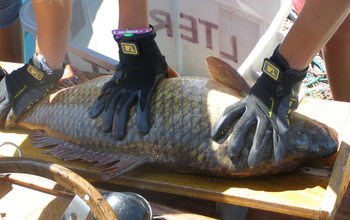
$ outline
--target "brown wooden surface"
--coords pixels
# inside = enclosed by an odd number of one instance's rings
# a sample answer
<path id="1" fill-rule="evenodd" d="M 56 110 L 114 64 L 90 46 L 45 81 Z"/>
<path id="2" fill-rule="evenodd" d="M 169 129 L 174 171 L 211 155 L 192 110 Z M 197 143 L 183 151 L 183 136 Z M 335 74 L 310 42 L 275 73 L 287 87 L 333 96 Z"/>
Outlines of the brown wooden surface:
<path id="1" fill-rule="evenodd" d="M 69 202 L 72 196 L 66 193 L 59 193 L 59 196 L 53 196 L 48 192 L 62 192 L 62 188 L 54 182 L 31 175 L 11 174 L 9 179 L 24 183 L 25 181 L 26 185 L 32 186 L 34 185 L 41 188 L 45 188 L 45 193 L 29 188 L 16 185 L 11 182 L 3 181 L 3 178 L 0 178 L 0 215 L 7 216 L 3 219 L 26 219 L 30 220 L 39 219 L 50 219 L 52 220 L 59 219 Z M 151 203 L 152 210 L 154 215 L 163 217 L 167 219 L 174 219 L 189 220 L 193 219 L 200 220 L 207 220 L 220 219 L 216 209 L 215 202 L 157 192 L 127 187 L 112 185 L 105 183 L 95 185 L 103 188 L 112 188 L 113 191 L 129 191 L 141 194 Z M 305 218 L 298 217 L 265 211 L 254 209 L 249 209 L 246 220 L 305 220 Z M 335 217 L 336 220 L 350 220 L 350 191 L 348 190 L 338 211 Z M 34 204 L 33 200 L 37 201 Z"/>
<path id="2" fill-rule="evenodd" d="M 115 185 L 122 185 L 145 189 L 198 198 L 207 200 L 224 202 L 228 203 L 271 211 L 312 218 L 316 218 L 319 214 L 319 210 L 328 184 L 329 178 L 322 178 L 297 172 L 267 177 L 243 179 L 226 179 L 203 176 L 182 174 L 171 171 L 153 167 L 143 166 L 132 171 L 116 179 L 109 181 L 108 184 Z M 86 163 L 74 162 L 67 162 L 56 159 L 49 155 L 40 153 L 43 151 L 31 146 L 29 142 L 25 141 L 21 146 L 24 157 L 39 158 L 52 162 L 56 162 L 73 169 L 92 182 L 102 181 L 97 173 L 98 170 L 90 167 Z"/>
<path id="3" fill-rule="evenodd" d="M 336 162 L 333 168 L 332 176 L 331 176 L 323 201 L 321 205 L 320 219 L 326 219 L 334 217 L 337 209 L 340 204 L 348 185 L 350 173 L 350 159 L 349 154 L 350 150 L 350 146 L 344 142 L 340 144 L 340 148 Z"/>

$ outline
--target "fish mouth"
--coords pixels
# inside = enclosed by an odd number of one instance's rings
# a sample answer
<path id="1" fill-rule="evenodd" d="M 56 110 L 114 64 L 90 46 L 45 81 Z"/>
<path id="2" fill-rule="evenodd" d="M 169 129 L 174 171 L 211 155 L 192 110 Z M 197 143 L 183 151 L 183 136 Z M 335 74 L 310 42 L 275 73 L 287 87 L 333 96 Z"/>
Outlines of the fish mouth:
<path id="1" fill-rule="evenodd" d="M 337 132 L 333 129 L 327 126 L 321 128 L 323 129 L 323 130 L 326 134 L 328 136 L 323 138 L 325 139 L 323 145 L 323 146 L 319 147 L 326 150 L 319 156 L 324 157 L 329 157 L 333 155 L 338 149 L 339 143 L 338 136 Z"/>

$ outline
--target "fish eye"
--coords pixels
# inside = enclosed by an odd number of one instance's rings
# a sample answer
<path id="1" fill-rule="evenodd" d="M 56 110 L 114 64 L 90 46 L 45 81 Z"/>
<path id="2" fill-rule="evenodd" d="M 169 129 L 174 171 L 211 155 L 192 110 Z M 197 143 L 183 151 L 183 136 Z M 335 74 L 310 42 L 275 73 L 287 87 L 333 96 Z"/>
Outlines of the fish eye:
<path id="1" fill-rule="evenodd" d="M 303 136 L 307 135 L 307 132 L 303 130 L 299 130 L 298 132 L 297 130 L 297 135 Z"/>
<path id="2" fill-rule="evenodd" d="M 308 133 L 302 130 L 301 130 L 297 132 L 296 131 L 296 136 L 294 138 L 296 147 L 300 149 L 301 148 L 303 149 L 308 148 L 309 139 L 307 134 Z"/>

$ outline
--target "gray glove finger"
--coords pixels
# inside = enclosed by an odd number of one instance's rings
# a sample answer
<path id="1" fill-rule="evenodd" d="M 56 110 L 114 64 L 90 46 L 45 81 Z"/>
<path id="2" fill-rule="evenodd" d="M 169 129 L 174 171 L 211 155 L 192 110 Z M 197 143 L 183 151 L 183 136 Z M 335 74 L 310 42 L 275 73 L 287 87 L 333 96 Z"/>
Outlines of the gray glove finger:
<path id="1" fill-rule="evenodd" d="M 277 112 L 276 119 L 273 124 L 275 128 L 276 130 L 277 128 L 278 133 L 286 133 L 289 129 L 290 128 L 289 121 L 289 116 L 288 116 L 291 111 L 289 104 L 289 99 L 286 97 L 285 99 L 284 97 L 279 107 Z"/>
<path id="2" fill-rule="evenodd" d="M 149 120 L 150 114 L 150 106 L 151 98 L 153 94 L 154 88 L 150 89 L 144 89 L 140 91 L 139 92 L 137 110 L 137 115 L 136 113 L 137 119 L 137 127 L 140 132 L 140 133 L 144 135 L 148 133 L 150 128 L 150 118 Z"/>
<path id="3" fill-rule="evenodd" d="M 106 104 L 110 102 L 107 101 L 110 101 L 111 97 L 109 96 L 111 96 L 110 91 L 111 93 L 111 89 L 109 89 L 107 93 L 99 97 L 95 103 L 90 107 L 89 112 L 89 117 L 91 118 L 95 118 L 101 114 L 107 107 L 108 105 Z"/>
<path id="4" fill-rule="evenodd" d="M 110 132 L 112 129 L 113 122 L 117 105 L 119 101 L 122 96 L 123 92 L 121 91 L 114 95 L 114 96 L 107 109 L 103 114 L 102 118 L 103 122 L 102 129 L 104 132 Z"/>
<path id="5" fill-rule="evenodd" d="M 125 137 L 126 131 L 127 122 L 129 117 L 129 113 L 132 106 L 135 102 L 137 96 L 137 92 L 132 93 L 134 94 L 129 95 L 127 94 L 122 97 L 118 103 L 113 122 L 113 135 L 117 140 L 121 140 Z"/>
<path id="6" fill-rule="evenodd" d="M 103 100 L 98 100 L 89 110 L 89 117 L 91 118 L 95 118 L 102 113 L 102 112 L 105 107 L 105 101 Z M 106 97 L 102 97 L 104 98 L 100 98 L 102 99 L 106 99 Z"/>
<path id="7" fill-rule="evenodd" d="M 262 121 L 258 121 L 258 122 L 254 137 L 252 147 L 249 154 L 247 162 L 249 166 L 249 167 L 253 168 L 259 165 L 263 158 L 266 154 L 265 153 L 267 149 L 267 144 L 271 137 L 272 133 L 272 128 L 268 120 L 260 120 Z"/>
<path id="8" fill-rule="evenodd" d="M 244 112 L 246 109 L 246 101 L 247 100 L 243 99 L 241 101 L 230 106 L 225 109 L 224 111 L 215 122 L 212 128 L 211 135 L 212 139 L 217 142 L 219 143 L 223 143 L 227 138 L 231 132 L 230 131 L 232 127 L 234 121 L 238 119 Z"/>
<path id="9" fill-rule="evenodd" d="M 228 145 L 228 154 L 231 160 L 233 161 L 240 157 L 242 149 L 243 149 L 245 144 L 244 145 L 246 135 L 250 127 L 254 125 L 255 124 L 257 119 L 254 117 L 252 117 L 252 113 L 250 112 L 245 112 L 235 125 L 233 129 L 232 136 Z"/>
<path id="10" fill-rule="evenodd" d="M 280 163 L 283 158 L 284 150 L 285 152 L 286 142 L 286 136 L 287 136 L 285 132 L 283 133 L 279 133 L 275 130 L 273 130 L 273 135 L 274 157 L 274 161 L 276 164 Z"/>
<path id="11" fill-rule="evenodd" d="M 4 79 L 0 81 L 0 117 L 0 127 L 2 127 L 5 123 L 6 118 L 11 108 L 11 106 L 8 95 L 5 81 Z"/>

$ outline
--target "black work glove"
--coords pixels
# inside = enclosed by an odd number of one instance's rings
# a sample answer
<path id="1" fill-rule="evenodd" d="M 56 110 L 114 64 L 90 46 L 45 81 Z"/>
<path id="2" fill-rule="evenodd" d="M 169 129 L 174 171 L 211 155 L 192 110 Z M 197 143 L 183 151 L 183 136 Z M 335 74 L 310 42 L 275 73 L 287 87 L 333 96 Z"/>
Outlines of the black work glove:
<path id="1" fill-rule="evenodd" d="M 301 82 L 306 75 L 307 69 L 300 71 L 289 69 L 288 62 L 279 54 L 277 46 L 271 59 L 265 59 L 262 69 L 262 74 L 252 88 L 247 96 L 237 103 L 226 108 L 224 112 L 215 123 L 212 130 L 212 139 L 218 142 L 222 142 L 228 137 L 230 129 L 233 126 L 232 136 L 228 145 L 228 155 L 233 162 L 238 159 L 245 145 L 245 140 L 248 130 L 256 124 L 256 128 L 247 163 L 252 168 L 258 166 L 267 150 L 267 144 L 273 134 L 273 142 L 274 162 L 278 163 L 282 160 L 286 142 L 286 136 L 290 126 L 289 118 L 291 112 L 297 108 L 298 104 L 298 95 Z M 233 123 L 239 119 L 234 126 Z"/>
<path id="2" fill-rule="evenodd" d="M 7 118 L 7 126 L 11 127 L 24 113 L 30 109 L 42 98 L 47 95 L 62 76 L 64 71 L 64 64 L 61 69 L 52 70 L 45 66 L 45 67 L 40 63 L 42 58 L 38 58 L 35 54 L 31 60 L 22 67 L 8 74 L 4 69 L 0 68 L 0 118 L 0 125 L 2 128 Z"/>
<path id="3" fill-rule="evenodd" d="M 4 126 L 7 115 L 10 110 L 11 106 L 10 104 L 9 97 L 6 84 L 4 79 L 7 74 L 7 73 L 1 66 L 0 68 L 0 127 L 2 127 Z"/>
<path id="4" fill-rule="evenodd" d="M 167 64 L 158 47 L 154 39 L 156 34 L 152 31 L 148 33 L 127 37 L 123 37 L 117 40 L 119 47 L 120 63 L 117 67 L 117 71 L 109 81 L 103 86 L 101 94 L 95 103 L 91 108 L 89 114 L 91 118 L 95 118 L 102 114 L 103 122 L 102 129 L 106 132 L 113 131 L 113 135 L 119 140 L 123 139 L 126 134 L 126 127 L 129 116 L 129 112 L 132 106 L 137 102 L 137 127 L 141 134 L 145 135 L 149 132 L 150 126 L 150 121 L 149 117 L 150 109 L 150 103 L 156 86 L 159 81 L 167 76 Z M 114 119 L 117 121 L 113 123 Z M 115 127 L 111 127 L 115 124 Z"/>

